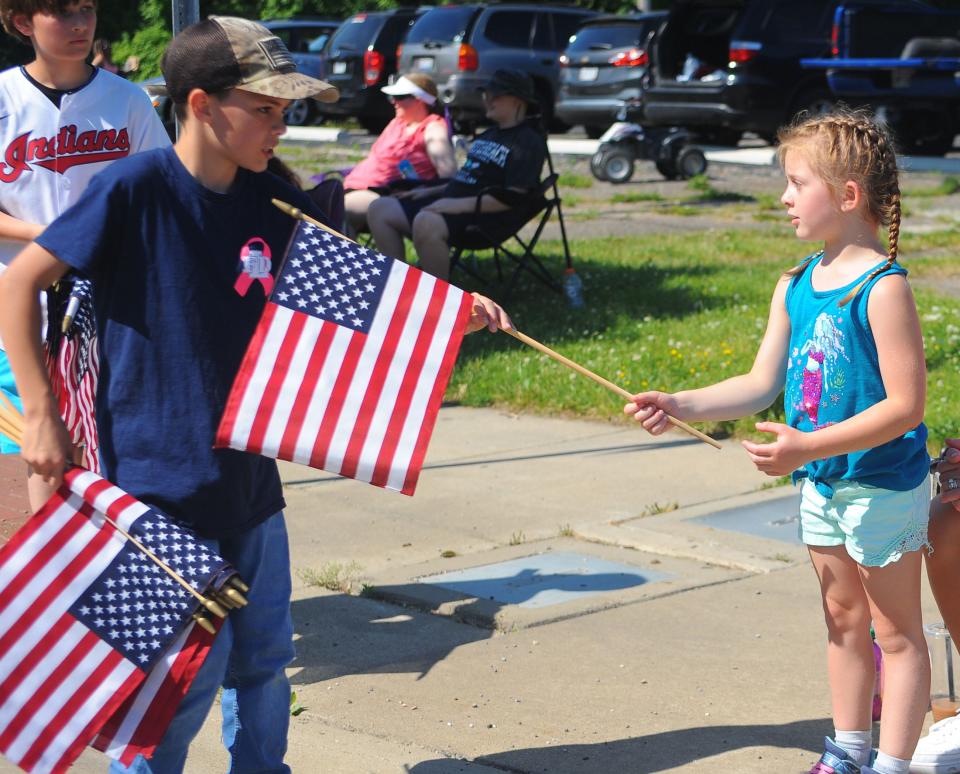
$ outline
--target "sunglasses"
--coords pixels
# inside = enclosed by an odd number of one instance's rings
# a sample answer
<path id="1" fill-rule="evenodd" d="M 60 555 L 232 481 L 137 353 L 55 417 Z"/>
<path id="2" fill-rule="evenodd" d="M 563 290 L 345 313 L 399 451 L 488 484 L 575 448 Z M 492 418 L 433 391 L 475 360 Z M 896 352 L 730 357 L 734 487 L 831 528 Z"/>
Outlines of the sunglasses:
<path id="1" fill-rule="evenodd" d="M 393 95 L 389 98 L 391 103 L 395 103 L 407 101 L 416 99 L 415 95 Z"/>

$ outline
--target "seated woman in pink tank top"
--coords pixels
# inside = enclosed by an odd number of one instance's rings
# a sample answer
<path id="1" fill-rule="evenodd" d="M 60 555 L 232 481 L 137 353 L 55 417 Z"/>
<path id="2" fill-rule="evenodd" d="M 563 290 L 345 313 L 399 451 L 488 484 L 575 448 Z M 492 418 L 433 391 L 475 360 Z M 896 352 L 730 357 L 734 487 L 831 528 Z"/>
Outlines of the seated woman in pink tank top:
<path id="1" fill-rule="evenodd" d="M 384 187 L 405 177 L 429 181 L 438 178 L 451 178 L 456 172 L 457 166 L 454 151 L 442 113 L 442 104 L 439 100 L 437 87 L 431 78 L 421 73 L 412 73 L 401 77 L 393 84 L 382 89 L 394 104 L 395 116 L 374 143 L 367 158 L 354 167 L 344 180 L 346 217 L 348 226 L 353 233 L 366 229 L 366 214 L 370 203 L 380 196 L 371 188 Z"/>

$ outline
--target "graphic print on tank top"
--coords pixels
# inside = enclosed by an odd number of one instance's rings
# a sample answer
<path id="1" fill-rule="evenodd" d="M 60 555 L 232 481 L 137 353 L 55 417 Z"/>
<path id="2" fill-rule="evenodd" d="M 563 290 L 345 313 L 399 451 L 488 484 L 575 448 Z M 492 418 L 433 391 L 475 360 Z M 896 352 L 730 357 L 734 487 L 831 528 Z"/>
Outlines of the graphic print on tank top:
<path id="1" fill-rule="evenodd" d="M 850 362 L 844 346 L 844 335 L 836 320 L 825 311 L 816 318 L 810 338 L 799 348 L 793 348 L 791 364 L 802 368 L 801 377 L 800 404 L 794 407 L 799 411 L 808 415 L 814 430 L 829 426 L 832 422 L 820 424 L 820 409 L 827 407 L 829 401 L 838 403 L 847 381 L 843 363 Z"/>

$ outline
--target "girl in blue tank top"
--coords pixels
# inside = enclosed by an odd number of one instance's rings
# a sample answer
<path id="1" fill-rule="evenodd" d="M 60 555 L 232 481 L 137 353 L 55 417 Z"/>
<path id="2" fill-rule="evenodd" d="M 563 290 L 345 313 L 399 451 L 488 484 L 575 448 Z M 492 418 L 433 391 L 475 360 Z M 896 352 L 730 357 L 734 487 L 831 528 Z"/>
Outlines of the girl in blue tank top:
<path id="1" fill-rule="evenodd" d="M 896 157 L 885 131 L 862 112 L 839 111 L 805 119 L 780 131 L 778 155 L 788 181 L 781 200 L 799 239 L 822 243 L 822 248 L 782 276 L 774 290 L 767 328 L 751 371 L 708 387 L 675 393 L 643 392 L 624 408 L 653 435 L 666 431 L 669 416 L 689 421 L 732 419 L 762 411 L 784 390 L 787 423 L 760 422 L 757 429 L 774 437 L 769 443 L 741 442 L 756 467 L 772 477 L 791 473 L 802 485 L 800 530 L 819 580 L 828 633 L 827 653 L 835 732 L 810 774 L 907 774 L 928 705 L 930 672 L 920 613 L 921 549 L 927 547 L 928 459 L 923 413 L 926 375 L 919 319 L 904 269 L 896 262 L 901 213 Z M 870 631 L 871 619 L 884 656 L 885 678 L 879 754 L 872 753 L 871 714 L 876 670 Z M 888 228 L 887 247 L 878 235 L 881 225 Z"/>

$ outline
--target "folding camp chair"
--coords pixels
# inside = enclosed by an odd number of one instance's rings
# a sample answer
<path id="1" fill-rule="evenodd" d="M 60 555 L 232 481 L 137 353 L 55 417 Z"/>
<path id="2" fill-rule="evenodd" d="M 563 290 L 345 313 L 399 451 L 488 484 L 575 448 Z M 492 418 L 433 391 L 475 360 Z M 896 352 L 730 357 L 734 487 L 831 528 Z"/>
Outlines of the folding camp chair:
<path id="1" fill-rule="evenodd" d="M 451 242 L 451 274 L 458 268 L 486 285 L 487 281 L 479 272 L 476 257 L 477 251 L 492 250 L 499 284 L 504 284 L 503 258 L 513 266 L 513 271 L 506 285 L 506 295 L 509 296 L 522 273 L 526 272 L 554 291 L 562 293 L 562 285 L 536 253 L 539 240 L 551 216 L 556 212 L 561 233 L 566 269 L 573 268 L 562 211 L 558 182 L 559 176 L 555 170 L 548 147 L 546 154 L 549 172 L 535 191 L 524 193 L 510 190 L 489 188 L 482 190 L 476 200 L 475 215 L 479 216 L 482 196 L 490 194 L 511 207 L 496 227 L 468 226 L 464 237 L 457 242 Z M 534 234 L 526 241 L 519 233 L 531 222 L 537 222 Z M 471 258 L 469 266 L 464 259 Z"/>

